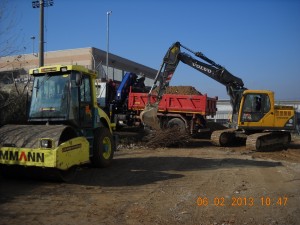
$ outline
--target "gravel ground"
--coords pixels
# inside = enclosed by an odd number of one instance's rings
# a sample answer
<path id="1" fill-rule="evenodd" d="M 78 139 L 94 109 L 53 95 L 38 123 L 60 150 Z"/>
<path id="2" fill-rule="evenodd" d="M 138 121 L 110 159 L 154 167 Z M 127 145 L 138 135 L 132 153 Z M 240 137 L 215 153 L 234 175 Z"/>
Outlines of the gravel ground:
<path id="1" fill-rule="evenodd" d="M 264 152 L 247 152 L 244 147 L 224 148 L 212 146 L 209 140 L 192 140 L 182 147 L 162 148 L 146 148 L 135 142 L 130 143 L 129 139 L 121 145 L 116 153 L 113 165 L 109 168 L 101 169 L 86 167 L 79 168 L 78 173 L 74 181 L 70 183 L 58 183 L 24 179 L 16 180 L 11 180 L 0 178 L 0 224 L 102 224 L 199 224 L 203 225 L 262 224 L 271 225 L 288 224 L 293 225 L 300 224 L 300 163 L 300 141 L 295 138 L 288 151 Z"/>

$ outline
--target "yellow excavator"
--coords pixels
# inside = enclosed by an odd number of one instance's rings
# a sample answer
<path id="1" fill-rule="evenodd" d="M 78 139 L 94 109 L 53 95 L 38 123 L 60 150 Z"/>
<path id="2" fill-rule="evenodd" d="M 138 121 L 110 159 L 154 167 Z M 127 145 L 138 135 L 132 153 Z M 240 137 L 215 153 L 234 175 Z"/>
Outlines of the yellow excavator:
<path id="1" fill-rule="evenodd" d="M 76 171 L 76 167 L 83 164 L 89 163 L 96 167 L 106 167 L 110 165 L 112 161 L 115 148 L 115 144 L 112 132 L 113 125 L 108 116 L 97 104 L 95 85 L 96 74 L 82 66 L 76 65 L 56 65 L 42 67 L 30 70 L 30 74 L 34 77 L 33 87 L 27 125 L 16 125 L 12 124 L 6 125 L 0 128 L 0 161 L 1 173 L 7 176 L 17 176 L 21 174 L 32 176 L 39 174 L 45 177 L 67 181 L 73 178 Z"/>
<path id="2" fill-rule="evenodd" d="M 220 130 L 212 132 L 211 139 L 214 144 L 220 146 L 230 146 L 245 142 L 247 149 L 260 151 L 274 148 L 287 148 L 291 140 L 291 132 L 296 129 L 297 120 L 295 109 L 291 106 L 281 106 L 275 105 L 274 94 L 272 91 L 264 90 L 248 90 L 241 79 L 233 75 L 222 66 L 216 63 L 212 60 L 208 58 L 201 52 L 195 52 L 184 46 L 179 42 L 175 42 L 168 50 L 163 60 L 163 62 L 157 74 L 153 85 L 149 93 L 149 100 L 154 89 L 158 90 L 157 101 L 153 103 L 149 101 L 141 115 L 142 122 L 147 125 L 157 130 L 161 129 L 157 115 L 158 105 L 177 67 L 179 62 L 183 62 L 225 86 L 230 99 L 232 110 L 231 122 L 228 129 Z M 202 61 L 196 59 L 186 52 L 181 52 L 181 47 L 194 55 Z"/>

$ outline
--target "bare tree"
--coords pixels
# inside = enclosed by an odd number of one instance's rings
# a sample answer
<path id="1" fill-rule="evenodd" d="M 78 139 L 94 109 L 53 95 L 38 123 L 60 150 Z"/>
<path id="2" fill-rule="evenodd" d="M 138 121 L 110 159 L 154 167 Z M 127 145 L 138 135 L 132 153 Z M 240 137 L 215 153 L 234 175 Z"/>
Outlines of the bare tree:
<path id="1" fill-rule="evenodd" d="M 0 124 L 11 123 L 22 123 L 25 121 L 26 113 L 26 107 L 27 91 L 26 93 L 28 83 L 20 85 L 16 81 L 16 74 L 19 74 L 23 67 L 26 62 L 23 58 L 21 54 L 26 48 L 22 47 L 22 30 L 17 26 L 19 21 L 19 17 L 16 12 L 16 7 L 8 0 L 0 0 L 0 58 L 15 55 L 17 55 L 3 64 L 0 69 L 6 68 L 7 73 L 5 75 L 10 81 L 11 79 L 11 84 L 2 86 L 0 90 Z"/>
<path id="2" fill-rule="evenodd" d="M 3 57 L 18 54 L 24 50 L 25 49 L 21 47 L 22 40 L 21 39 L 22 35 L 19 35 L 23 32 L 17 28 L 19 18 L 16 15 L 16 8 L 11 2 L 10 5 L 8 0 L 1 0 L 0 3 L 0 57 Z"/>
<path id="3" fill-rule="evenodd" d="M 22 55 L 20 55 L 15 57 L 12 69 L 7 75 L 8 75 L 11 82 L 10 84 L 2 86 L 0 93 L 0 124 L 13 123 L 25 123 L 26 121 L 27 104 L 29 95 L 29 89 L 30 81 L 29 79 L 25 80 L 16 79 L 16 74 L 22 74 L 24 69 L 24 64 L 28 63 Z"/>

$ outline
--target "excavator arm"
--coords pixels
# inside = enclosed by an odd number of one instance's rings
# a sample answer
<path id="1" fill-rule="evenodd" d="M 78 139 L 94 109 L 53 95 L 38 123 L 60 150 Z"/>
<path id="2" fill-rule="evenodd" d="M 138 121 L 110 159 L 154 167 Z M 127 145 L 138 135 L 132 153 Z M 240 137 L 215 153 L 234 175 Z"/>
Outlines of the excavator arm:
<path id="1" fill-rule="evenodd" d="M 158 104 L 162 97 L 165 92 L 166 89 L 176 69 L 179 62 L 179 58 L 178 56 L 180 53 L 180 44 L 181 43 L 177 42 L 171 46 L 168 50 L 163 60 L 163 62 L 161 66 L 159 71 L 158 71 L 152 87 L 149 93 L 149 97 L 150 97 L 153 90 L 157 87 L 159 87 L 157 95 L 157 99 L 155 103 L 153 104 Z M 156 83 L 160 82 L 159 83 L 159 84 Z"/>
<path id="2" fill-rule="evenodd" d="M 157 74 L 153 85 L 149 93 L 148 103 L 145 109 L 141 114 L 141 118 L 144 123 L 155 129 L 160 129 L 159 122 L 157 117 L 158 105 L 175 71 L 177 66 L 180 61 L 188 65 L 220 83 L 226 87 L 227 92 L 230 97 L 230 101 L 233 109 L 233 114 L 232 118 L 234 127 L 237 122 L 237 115 L 239 108 L 239 106 L 243 91 L 247 89 L 244 86 L 243 80 L 233 75 L 222 66 L 216 63 L 212 60 L 206 57 L 203 53 L 199 52 L 195 52 L 184 46 L 180 42 L 176 42 L 169 48 L 165 56 L 162 64 Z M 152 91 L 158 87 L 156 101 L 150 104 L 150 96 L 152 95 Z M 187 53 L 180 51 L 180 47 L 184 48 L 191 53 L 205 62 L 200 61 L 194 58 Z M 157 84 L 159 81 L 159 85 Z"/>
<path id="3" fill-rule="evenodd" d="M 143 111 L 141 112 L 140 117 L 143 123 L 159 131 L 160 127 L 159 122 L 157 116 L 159 102 L 164 94 L 166 89 L 169 85 L 169 83 L 177 67 L 179 60 L 178 54 L 180 53 L 180 44 L 181 43 L 177 42 L 171 46 L 168 50 L 164 58 L 161 66 L 157 73 L 155 78 L 154 83 L 151 88 L 148 95 L 148 103 Z M 156 100 L 154 103 L 151 103 L 150 100 L 152 94 L 154 90 L 157 91 Z"/>
<path id="4" fill-rule="evenodd" d="M 184 63 L 203 73 L 226 87 L 226 91 L 230 98 L 230 102 L 233 110 L 232 115 L 232 126 L 237 126 L 237 116 L 242 95 L 243 91 L 248 89 L 244 85 L 242 79 L 233 75 L 227 70 L 222 66 L 216 63 L 212 60 L 206 57 L 203 53 L 199 52 L 195 52 L 180 44 L 181 47 L 192 53 L 196 56 L 206 62 L 199 61 L 188 54 L 182 52 L 178 54 L 179 60 Z"/>

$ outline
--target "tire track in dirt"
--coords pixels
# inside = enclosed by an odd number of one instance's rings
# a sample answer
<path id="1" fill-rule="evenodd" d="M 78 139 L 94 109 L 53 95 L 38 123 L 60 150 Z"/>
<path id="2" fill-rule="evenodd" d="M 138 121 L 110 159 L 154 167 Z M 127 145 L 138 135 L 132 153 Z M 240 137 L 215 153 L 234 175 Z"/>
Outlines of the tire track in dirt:
<path id="1" fill-rule="evenodd" d="M 54 183 L 35 181 L 8 180 L 0 179 L 0 224 L 142 224 L 212 224 L 216 225 L 243 224 L 300 224 L 299 218 L 300 178 L 300 167 L 298 163 L 283 162 L 264 159 L 253 159 L 250 153 L 244 154 L 240 151 L 235 151 L 207 145 L 184 148 L 140 149 L 122 150 L 116 153 L 114 164 L 110 168 L 102 169 L 83 167 L 78 172 L 77 180 L 72 183 Z M 261 196 L 275 198 L 281 196 L 288 196 L 288 205 L 279 207 L 274 205 L 268 207 L 259 205 Z M 233 197 L 253 197 L 255 201 L 253 206 L 229 206 Z M 206 197 L 210 200 L 208 206 L 197 206 L 197 197 Z M 213 200 L 216 196 L 220 200 L 223 196 L 227 204 L 226 206 L 216 206 Z"/>

